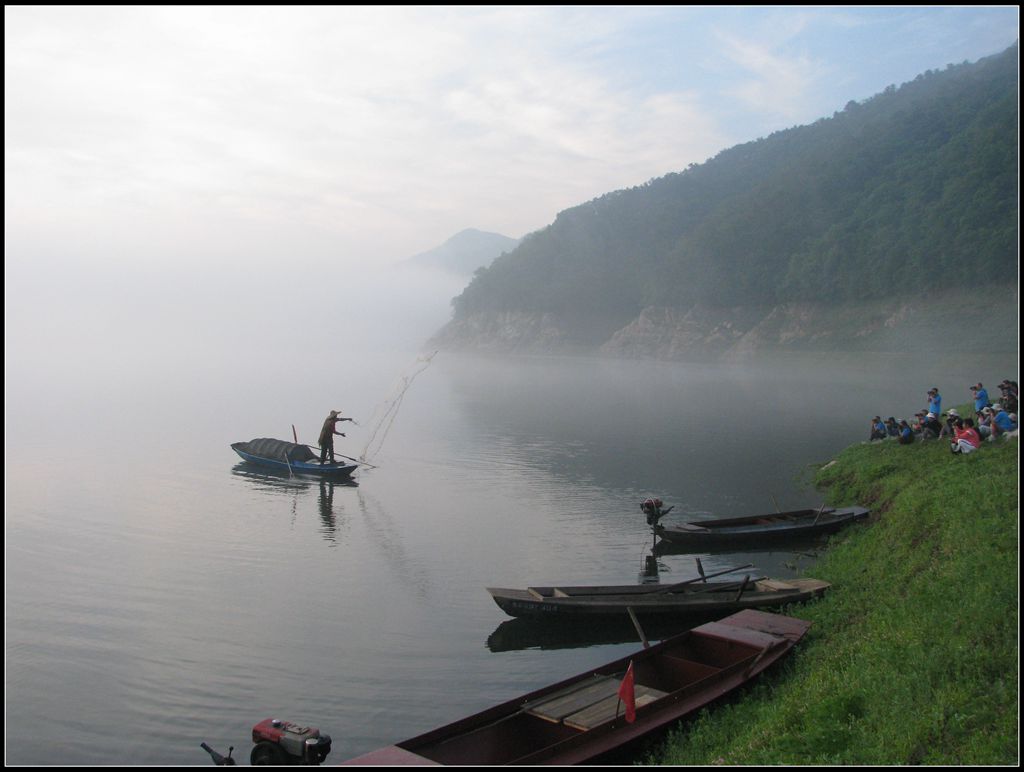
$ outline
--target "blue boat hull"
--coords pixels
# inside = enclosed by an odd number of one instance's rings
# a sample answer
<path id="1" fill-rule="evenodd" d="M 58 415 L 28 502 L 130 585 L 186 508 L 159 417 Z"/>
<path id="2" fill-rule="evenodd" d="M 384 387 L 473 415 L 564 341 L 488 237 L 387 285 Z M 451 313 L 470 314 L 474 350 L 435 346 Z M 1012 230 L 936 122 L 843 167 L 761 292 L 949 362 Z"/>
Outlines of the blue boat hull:
<path id="1" fill-rule="evenodd" d="M 318 460 L 310 459 L 301 460 L 288 458 L 287 454 L 283 454 L 278 458 L 255 454 L 245 447 L 252 443 L 234 443 L 230 446 L 244 461 L 285 474 L 297 474 L 322 478 L 341 479 L 346 479 L 351 477 L 358 467 L 356 463 L 328 463 L 320 464 Z"/>

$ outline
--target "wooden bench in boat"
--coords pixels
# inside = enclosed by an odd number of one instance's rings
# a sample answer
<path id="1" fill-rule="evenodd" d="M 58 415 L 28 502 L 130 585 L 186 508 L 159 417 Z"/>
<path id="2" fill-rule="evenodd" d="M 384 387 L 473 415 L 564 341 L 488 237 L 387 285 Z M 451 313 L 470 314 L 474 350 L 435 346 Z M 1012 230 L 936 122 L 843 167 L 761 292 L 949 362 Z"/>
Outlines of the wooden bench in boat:
<path id="1" fill-rule="evenodd" d="M 559 598 L 568 598 L 571 596 L 559 588 L 552 588 L 550 595 L 545 595 L 536 588 L 530 587 L 526 590 L 532 597 L 538 600 L 544 600 L 552 598 L 550 597 Z"/>
<path id="2" fill-rule="evenodd" d="M 575 684 L 559 692 L 547 696 L 531 704 L 524 705 L 525 712 L 553 723 L 561 723 L 573 728 L 586 731 L 614 719 L 622 709 L 618 695 L 620 680 L 610 676 L 595 676 L 592 680 Z M 665 696 L 666 692 L 638 684 L 634 689 L 636 707 L 641 707 Z"/>
<path id="3" fill-rule="evenodd" d="M 782 590 L 792 590 L 794 591 L 799 589 L 797 586 L 780 580 L 768 579 L 761 579 L 756 582 L 758 587 L 767 590 L 781 591 Z"/>

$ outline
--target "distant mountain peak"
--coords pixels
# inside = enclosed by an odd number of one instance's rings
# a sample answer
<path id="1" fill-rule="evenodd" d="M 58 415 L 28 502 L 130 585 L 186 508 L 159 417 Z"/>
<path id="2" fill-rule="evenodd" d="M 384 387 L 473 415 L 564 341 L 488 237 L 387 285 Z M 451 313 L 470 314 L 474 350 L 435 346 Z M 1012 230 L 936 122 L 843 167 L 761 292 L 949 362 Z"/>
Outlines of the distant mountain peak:
<path id="1" fill-rule="evenodd" d="M 454 235 L 438 246 L 418 254 L 406 260 L 401 264 L 438 269 L 460 275 L 471 276 L 478 268 L 488 266 L 494 259 L 516 247 L 520 240 L 500 234 L 467 227 Z"/>

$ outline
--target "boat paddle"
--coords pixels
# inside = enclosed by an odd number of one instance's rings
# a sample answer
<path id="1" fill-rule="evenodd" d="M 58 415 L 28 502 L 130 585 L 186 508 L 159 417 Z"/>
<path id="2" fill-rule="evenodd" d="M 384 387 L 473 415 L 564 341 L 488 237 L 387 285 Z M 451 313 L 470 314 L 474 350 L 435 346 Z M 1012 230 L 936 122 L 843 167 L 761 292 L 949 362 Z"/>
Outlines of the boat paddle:
<path id="1" fill-rule="evenodd" d="M 706 579 L 730 573 L 747 568 L 753 567 L 754 564 L 747 564 L 745 565 L 700 576 L 695 578 L 667 586 L 656 590 L 652 590 L 653 593 L 668 593 L 684 586 L 698 582 L 706 581 Z"/>
<path id="2" fill-rule="evenodd" d="M 816 525 L 822 514 L 824 513 L 826 504 L 823 503 L 811 526 Z"/>
<path id="3" fill-rule="evenodd" d="M 367 462 L 338 453 L 334 453 L 335 456 L 340 457 L 358 464 L 366 466 L 370 468 L 379 468 L 378 466 L 371 464 Z M 304 445 L 313 450 L 318 450 L 321 449 L 315 446 L 308 445 Z"/>

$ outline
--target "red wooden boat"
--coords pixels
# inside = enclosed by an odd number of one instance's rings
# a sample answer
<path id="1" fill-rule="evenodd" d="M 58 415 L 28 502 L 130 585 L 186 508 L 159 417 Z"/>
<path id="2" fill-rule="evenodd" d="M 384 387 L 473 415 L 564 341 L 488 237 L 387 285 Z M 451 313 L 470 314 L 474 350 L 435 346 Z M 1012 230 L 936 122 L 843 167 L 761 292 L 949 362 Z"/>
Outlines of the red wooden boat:
<path id="1" fill-rule="evenodd" d="M 752 679 L 790 652 L 811 625 L 799 619 L 746 609 L 719 621 L 707 623 L 627 657 L 397 744 L 342 762 L 347 765 L 492 765 L 575 764 L 595 760 L 701 708 Z M 631 663 L 634 677 L 635 721 L 627 721 L 620 697 L 620 686 Z"/>

